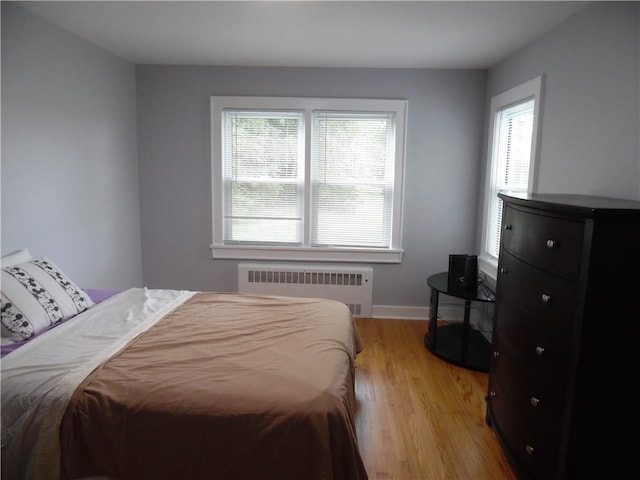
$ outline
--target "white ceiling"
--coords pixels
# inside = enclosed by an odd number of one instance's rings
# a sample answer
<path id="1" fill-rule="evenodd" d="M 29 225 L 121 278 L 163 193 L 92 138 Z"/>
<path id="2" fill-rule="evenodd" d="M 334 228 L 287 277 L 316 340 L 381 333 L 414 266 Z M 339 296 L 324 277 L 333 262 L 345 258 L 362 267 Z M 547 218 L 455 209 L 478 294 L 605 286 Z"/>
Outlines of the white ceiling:
<path id="1" fill-rule="evenodd" d="M 262 66 L 433 68 L 487 68 L 499 62 L 586 6 L 590 2 L 458 1 L 431 2 L 367 1 L 284 1 L 226 1 L 85 1 L 63 2 L 47 1 L 43 2 L 18 2 L 21 6 L 131 62 L 138 64 L 169 64 Z"/>

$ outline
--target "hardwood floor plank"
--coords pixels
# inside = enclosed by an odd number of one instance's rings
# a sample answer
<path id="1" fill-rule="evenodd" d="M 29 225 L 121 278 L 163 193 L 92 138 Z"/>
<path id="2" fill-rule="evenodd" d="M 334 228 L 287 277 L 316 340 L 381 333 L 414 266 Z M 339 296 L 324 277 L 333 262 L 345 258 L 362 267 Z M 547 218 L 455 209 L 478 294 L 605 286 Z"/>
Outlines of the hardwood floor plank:
<path id="1" fill-rule="evenodd" d="M 464 369 L 445 362 L 432 354 L 424 347 L 423 336 L 427 329 L 427 321 L 357 318 L 357 322 L 364 348 L 356 360 L 356 397 L 357 401 L 356 426 L 361 453 L 370 479 L 423 480 L 512 480 L 516 478 L 509 466 L 491 428 L 485 422 L 485 397 L 488 384 L 488 374 Z"/>

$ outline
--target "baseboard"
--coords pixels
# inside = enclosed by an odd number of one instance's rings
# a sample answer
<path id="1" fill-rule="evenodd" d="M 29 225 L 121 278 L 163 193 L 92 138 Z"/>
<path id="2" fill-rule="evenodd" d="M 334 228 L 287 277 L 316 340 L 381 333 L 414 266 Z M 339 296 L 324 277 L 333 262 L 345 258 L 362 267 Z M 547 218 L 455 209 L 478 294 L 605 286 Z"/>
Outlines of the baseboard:
<path id="1" fill-rule="evenodd" d="M 407 320 L 427 320 L 429 317 L 430 307 L 406 306 L 390 306 L 374 305 L 372 311 L 372 318 L 389 318 Z"/>
<path id="2" fill-rule="evenodd" d="M 431 317 L 431 307 L 407 306 L 395 306 L 373 305 L 372 310 L 372 318 L 385 318 L 409 320 L 429 320 Z M 439 308 L 439 316 L 445 318 L 450 321 L 463 321 L 464 313 L 464 305 L 441 305 Z"/>
<path id="3" fill-rule="evenodd" d="M 431 317 L 431 311 L 430 307 L 409 306 L 394 306 L 374 305 L 372 308 L 372 318 L 384 318 L 408 320 L 429 320 Z M 452 322 L 462 322 L 464 317 L 464 305 L 459 305 L 451 303 L 439 306 L 439 318 Z M 478 312 L 472 309 L 471 314 L 471 322 L 478 320 Z"/>

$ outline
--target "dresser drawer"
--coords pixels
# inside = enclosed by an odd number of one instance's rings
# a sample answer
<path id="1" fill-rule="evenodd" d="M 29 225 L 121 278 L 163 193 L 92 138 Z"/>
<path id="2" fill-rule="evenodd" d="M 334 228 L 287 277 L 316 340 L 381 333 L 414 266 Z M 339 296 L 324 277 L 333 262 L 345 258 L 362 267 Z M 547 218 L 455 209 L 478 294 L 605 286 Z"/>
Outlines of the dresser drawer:
<path id="1" fill-rule="evenodd" d="M 573 325 L 577 295 L 577 286 L 575 282 L 558 277 L 533 267 L 517 259 L 503 249 L 500 254 L 498 280 L 496 286 L 498 298 L 505 299 L 532 315 L 536 321 L 564 335 L 569 335 Z"/>
<path id="2" fill-rule="evenodd" d="M 548 479 L 555 478 L 555 473 L 557 469 L 559 453 L 560 435 L 556 434 L 551 436 L 547 430 L 533 419 L 528 418 L 515 408 L 498 384 L 495 391 L 489 397 L 489 408 L 494 426 L 509 447 L 511 453 L 531 478 Z"/>
<path id="3" fill-rule="evenodd" d="M 576 279 L 580 271 L 580 267 L 584 232 L 584 223 L 525 212 L 506 205 L 502 232 L 503 246 L 507 251 L 533 265 L 566 278 Z"/>
<path id="4" fill-rule="evenodd" d="M 571 345 L 570 338 L 562 335 L 545 327 L 531 315 L 506 299 L 501 299 L 495 307 L 497 320 L 494 326 L 493 334 L 497 344 L 508 345 L 521 362 L 537 369 L 551 368 L 560 371 L 568 369 Z"/>
<path id="5" fill-rule="evenodd" d="M 540 430 L 545 430 L 548 436 L 559 435 L 559 430 L 563 415 L 564 399 L 567 382 L 567 371 L 557 371 L 551 368 L 537 369 L 525 367 L 513 356 L 511 351 L 506 348 L 500 348 L 498 357 L 493 357 L 491 361 L 491 374 L 490 391 L 494 392 L 499 389 L 506 395 L 511 405 L 528 419 L 530 423 Z"/>

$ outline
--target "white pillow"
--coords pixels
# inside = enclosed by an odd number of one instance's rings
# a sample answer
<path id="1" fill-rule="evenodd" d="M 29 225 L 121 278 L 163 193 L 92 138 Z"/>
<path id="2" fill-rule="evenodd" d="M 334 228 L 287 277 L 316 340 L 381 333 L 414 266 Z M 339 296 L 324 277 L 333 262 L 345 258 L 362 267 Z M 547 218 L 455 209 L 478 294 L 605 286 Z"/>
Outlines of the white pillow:
<path id="1" fill-rule="evenodd" d="M 2 336 L 15 341 L 20 341 L 30 337 L 49 326 L 65 321 L 86 310 L 94 305 L 89 296 L 76 285 L 52 262 L 45 257 L 40 259 L 2 268 L 1 279 L 1 326 Z"/>
<path id="2" fill-rule="evenodd" d="M 0 262 L 1 268 L 4 268 L 31 261 L 33 259 L 30 253 L 27 249 L 22 249 L 9 254 L 4 256 L 0 258 Z"/>

